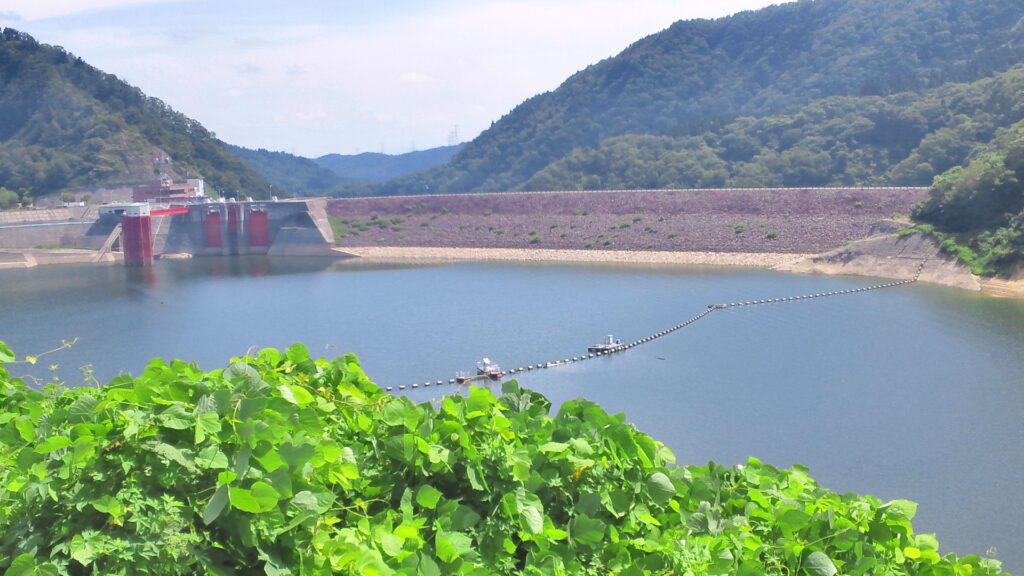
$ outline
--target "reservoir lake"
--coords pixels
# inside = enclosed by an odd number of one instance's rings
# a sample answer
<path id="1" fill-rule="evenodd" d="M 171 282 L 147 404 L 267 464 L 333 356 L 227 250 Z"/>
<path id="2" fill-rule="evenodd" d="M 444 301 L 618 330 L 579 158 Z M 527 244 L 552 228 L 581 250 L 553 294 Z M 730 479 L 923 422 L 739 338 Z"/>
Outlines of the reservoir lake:
<path id="1" fill-rule="evenodd" d="M 1024 302 L 991 298 L 923 283 L 840 296 L 720 310 L 682 329 L 620 354 L 513 376 L 557 403 L 583 396 L 613 413 L 622 412 L 640 429 L 673 449 L 680 464 L 741 464 L 751 456 L 781 468 L 800 463 L 827 489 L 918 501 L 916 532 L 938 534 L 941 553 L 986 554 L 992 547 L 1008 572 L 1024 574 L 1024 387 Z M 79 339 L 71 348 L 43 356 L 37 365 L 9 364 L 12 375 L 87 385 L 83 365 L 101 383 L 122 372 L 139 375 L 150 358 L 181 358 L 208 370 L 226 366 L 228 359 L 264 347 L 283 348 L 300 341 L 319 357 L 355 352 L 371 380 L 424 402 L 459 390 L 446 381 L 486 356 L 508 369 L 579 356 L 609 333 L 630 343 L 700 314 L 710 304 L 786 297 L 854 288 L 885 282 L 872 278 L 809 276 L 720 267 L 485 263 L 441 265 L 389 265 L 314 259 L 197 259 L 159 262 L 146 270 L 107 266 L 62 266 L 0 271 L 0 337 L 21 357 L 60 347 L 62 340 Z"/>

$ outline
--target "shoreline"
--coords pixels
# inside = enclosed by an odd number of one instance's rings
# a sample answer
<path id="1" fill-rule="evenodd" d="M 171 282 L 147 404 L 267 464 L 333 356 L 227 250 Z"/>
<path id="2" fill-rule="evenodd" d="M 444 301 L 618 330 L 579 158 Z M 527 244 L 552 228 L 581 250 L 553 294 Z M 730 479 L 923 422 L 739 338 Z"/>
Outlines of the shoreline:
<path id="1" fill-rule="evenodd" d="M 817 275 L 841 275 L 903 279 L 911 278 L 917 265 L 923 260 L 927 261 L 918 281 L 980 293 L 990 297 L 1024 300 L 1024 275 L 1018 274 L 1008 279 L 995 279 L 975 276 L 963 265 L 941 254 L 933 241 L 917 236 L 906 239 L 890 234 L 883 234 L 852 243 L 847 247 L 820 254 L 749 253 L 676 251 L 531 249 L 525 248 L 473 248 L 370 246 L 333 248 L 341 256 L 348 256 L 374 262 L 435 264 L 496 261 L 607 264 L 691 265 L 755 268 L 791 273 Z"/>
<path id="2" fill-rule="evenodd" d="M 339 258 L 359 258 L 370 262 L 428 264 L 443 264 L 457 262 L 518 262 L 584 264 L 621 264 L 666 266 L 685 265 L 750 268 L 811 275 L 840 275 L 902 279 L 910 278 L 921 259 L 928 260 L 918 281 L 980 293 L 990 297 L 1024 300 L 1024 269 L 1009 278 L 988 278 L 975 276 L 964 266 L 942 254 L 932 241 L 916 236 L 901 238 L 891 234 L 880 234 L 822 254 L 752 252 L 539 249 L 535 248 L 482 248 L 375 246 L 334 247 L 330 250 Z M 120 261 L 116 253 L 99 254 L 91 250 L 61 249 L 0 249 L 0 269 L 26 269 L 44 265 L 99 263 L 108 265 Z M 182 255 L 163 255 L 168 260 Z"/>
<path id="3" fill-rule="evenodd" d="M 815 255 L 811 254 L 703 252 L 669 251 L 537 249 L 519 248 L 478 248 L 369 246 L 365 247 L 335 247 L 339 253 L 377 262 L 440 262 L 506 261 L 525 262 L 663 264 L 705 265 L 770 269 L 785 265 L 791 265 Z"/>

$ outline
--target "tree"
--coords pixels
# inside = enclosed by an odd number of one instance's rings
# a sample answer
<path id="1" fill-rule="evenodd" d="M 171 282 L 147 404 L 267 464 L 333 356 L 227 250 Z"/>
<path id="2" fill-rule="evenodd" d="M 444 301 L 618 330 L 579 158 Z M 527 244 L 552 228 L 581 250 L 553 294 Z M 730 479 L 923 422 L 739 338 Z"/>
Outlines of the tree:
<path id="1" fill-rule="evenodd" d="M 19 200 L 19 195 L 13 191 L 3 187 L 0 187 L 0 209 L 8 209 L 16 205 Z"/>

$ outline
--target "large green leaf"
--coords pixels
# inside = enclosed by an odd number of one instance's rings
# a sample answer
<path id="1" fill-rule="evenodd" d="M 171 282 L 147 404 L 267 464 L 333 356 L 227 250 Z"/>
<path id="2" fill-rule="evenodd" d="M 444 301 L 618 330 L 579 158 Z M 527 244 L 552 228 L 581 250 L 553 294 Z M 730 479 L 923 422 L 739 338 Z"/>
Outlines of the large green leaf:
<path id="1" fill-rule="evenodd" d="M 227 469 L 229 465 L 228 458 L 218 446 L 212 445 L 205 448 L 199 452 L 195 459 L 195 464 L 201 468 L 214 469 Z"/>
<path id="2" fill-rule="evenodd" d="M 917 503 L 907 500 L 898 499 L 889 502 L 881 507 L 881 509 L 886 509 L 892 514 L 896 516 L 907 520 L 911 520 L 916 516 L 917 510 Z"/>
<path id="3" fill-rule="evenodd" d="M 810 553 L 804 561 L 804 567 L 811 576 L 834 576 L 838 573 L 838 569 L 828 555 L 820 551 L 815 551 Z"/>
<path id="4" fill-rule="evenodd" d="M 0 367 L 4 364 L 13 362 L 17 359 L 13 352 L 4 342 L 0 341 Z"/>
<path id="5" fill-rule="evenodd" d="M 454 532 L 438 531 L 436 538 L 436 548 L 438 557 L 444 561 L 450 563 L 471 552 L 473 548 L 472 544 L 472 540 L 468 535 L 458 532 Z"/>
<path id="6" fill-rule="evenodd" d="M 157 419 L 161 426 L 172 429 L 181 430 L 191 428 L 195 422 L 195 416 L 183 406 L 179 404 L 174 404 L 166 409 L 158 415 Z"/>
<path id="7" fill-rule="evenodd" d="M 90 422 L 94 420 L 94 416 L 93 412 L 99 404 L 99 400 L 94 396 L 90 394 L 84 394 L 77 398 L 68 411 L 68 421 L 73 424 L 84 422 Z"/>
<path id="8" fill-rule="evenodd" d="M 230 503 L 233 507 L 245 512 L 256 514 L 262 511 L 259 500 L 255 498 L 250 490 L 241 488 L 231 487 L 228 492 Z"/>
<path id="9" fill-rule="evenodd" d="M 802 510 L 790 507 L 781 507 L 777 513 L 779 522 L 783 529 L 790 531 L 799 531 L 806 527 L 810 521 L 811 516 Z"/>
<path id="10" fill-rule="evenodd" d="M 280 494 L 268 483 L 261 481 L 256 481 L 251 488 L 251 494 L 258 504 L 260 512 L 265 512 L 276 508 L 280 498 Z"/>
<path id="11" fill-rule="evenodd" d="M 293 404 L 304 406 L 314 402 L 314 397 L 306 389 L 300 386 L 292 386 L 283 384 L 278 387 L 279 392 L 284 399 Z"/>
<path id="12" fill-rule="evenodd" d="M 440 491 L 427 484 L 424 484 L 416 491 L 416 503 L 421 506 L 428 509 L 434 509 L 442 495 Z"/>
<path id="13" fill-rule="evenodd" d="M 222 485 L 218 487 L 204 509 L 202 519 L 204 524 L 209 525 L 219 517 L 229 502 L 229 486 Z"/>
<path id="14" fill-rule="evenodd" d="M 646 485 L 649 493 L 656 503 L 664 504 L 676 494 L 676 490 L 670 479 L 663 472 L 656 472 L 646 479 Z"/>
<path id="15" fill-rule="evenodd" d="M 36 445 L 35 452 L 41 454 L 45 454 L 66 448 L 72 445 L 71 439 L 65 436 L 52 436 Z"/>
<path id="16" fill-rule="evenodd" d="M 219 416 L 216 412 L 208 411 L 201 414 L 197 413 L 195 423 L 194 442 L 197 445 L 203 443 L 208 435 L 213 435 L 221 432 L 221 424 Z"/>
<path id="17" fill-rule="evenodd" d="M 577 515 L 569 522 L 569 532 L 572 540 L 579 544 L 589 548 L 593 548 L 598 546 L 603 542 L 605 535 L 605 525 L 602 521 L 583 515 Z"/>
<path id="18" fill-rule="evenodd" d="M 35 573 L 36 563 L 34 555 L 26 553 L 16 557 L 5 572 L 5 576 L 31 576 Z M 5 348 L 0 341 L 0 362 L 4 361 L 3 353 Z"/>

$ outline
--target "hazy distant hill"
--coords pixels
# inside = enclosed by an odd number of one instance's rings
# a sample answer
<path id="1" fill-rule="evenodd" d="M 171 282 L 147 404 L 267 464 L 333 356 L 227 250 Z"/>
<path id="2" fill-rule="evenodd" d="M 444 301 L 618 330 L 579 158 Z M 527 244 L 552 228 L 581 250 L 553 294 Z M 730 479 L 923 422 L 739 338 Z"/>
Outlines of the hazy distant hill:
<path id="1" fill-rule="evenodd" d="M 25 197 L 84 187 L 124 185 L 146 181 L 164 174 L 177 178 L 199 175 L 206 180 L 208 190 L 222 190 L 228 195 L 266 197 L 271 185 L 228 150 L 224 144 L 200 124 L 111 75 L 104 73 L 58 47 L 45 45 L 17 30 L 7 28 L 0 32 L 0 185 Z"/>
<path id="2" fill-rule="evenodd" d="M 276 188 L 290 191 L 300 195 L 316 195 L 323 194 L 341 185 L 355 182 L 344 178 L 321 166 L 311 159 L 282 152 L 274 152 L 263 149 L 253 150 L 228 144 L 229 149 Z"/>
<path id="3" fill-rule="evenodd" d="M 452 145 L 395 155 L 389 155 L 378 153 L 365 153 L 354 155 L 330 154 L 314 159 L 317 164 L 330 170 L 342 178 L 359 182 L 379 182 L 447 164 L 465 144 Z"/>
<path id="4" fill-rule="evenodd" d="M 455 192 L 518 189 L 546 167 L 578 149 L 592 148 L 609 138 L 631 134 L 682 137 L 703 134 L 741 117 L 762 118 L 833 96 L 881 96 L 932 89 L 950 82 L 969 82 L 1008 70 L 1024 57 L 1024 7 L 1019 0 L 803 0 L 714 20 L 680 21 L 664 31 L 638 41 L 617 56 L 595 64 L 569 78 L 556 90 L 527 100 L 470 143 L 446 166 L 390 182 L 376 189 L 377 193 Z M 882 119 L 877 133 L 903 130 L 903 119 Z M 800 139 L 798 131 L 784 139 Z"/>
<path id="5" fill-rule="evenodd" d="M 463 145 L 461 144 L 396 155 L 389 155 L 377 153 L 364 153 L 356 155 L 331 154 L 312 159 L 281 152 L 272 152 L 264 149 L 254 150 L 229 145 L 229 149 L 277 188 L 286 189 L 300 195 L 314 195 L 334 193 L 344 190 L 363 190 L 365 184 L 380 182 L 446 164 Z"/>

